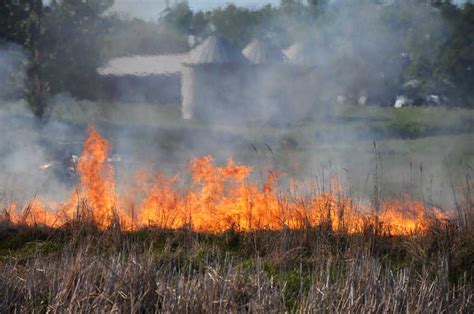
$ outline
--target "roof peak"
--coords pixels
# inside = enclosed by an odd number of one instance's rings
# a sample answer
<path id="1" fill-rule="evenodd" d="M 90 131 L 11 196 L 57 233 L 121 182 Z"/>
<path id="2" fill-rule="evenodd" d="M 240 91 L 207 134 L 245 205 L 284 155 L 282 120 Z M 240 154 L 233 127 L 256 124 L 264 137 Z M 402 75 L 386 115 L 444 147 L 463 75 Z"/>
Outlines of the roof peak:
<path id="1" fill-rule="evenodd" d="M 264 64 L 284 62 L 286 58 L 282 51 L 273 45 L 267 40 L 262 39 L 258 38 L 253 38 L 246 47 L 242 51 L 243 55 L 253 64 Z"/>
<path id="2" fill-rule="evenodd" d="M 200 44 L 190 51 L 186 63 L 191 64 L 222 64 L 243 63 L 247 62 L 245 58 L 239 50 L 235 47 L 226 39 L 218 35 L 211 35 L 205 40 Z"/>

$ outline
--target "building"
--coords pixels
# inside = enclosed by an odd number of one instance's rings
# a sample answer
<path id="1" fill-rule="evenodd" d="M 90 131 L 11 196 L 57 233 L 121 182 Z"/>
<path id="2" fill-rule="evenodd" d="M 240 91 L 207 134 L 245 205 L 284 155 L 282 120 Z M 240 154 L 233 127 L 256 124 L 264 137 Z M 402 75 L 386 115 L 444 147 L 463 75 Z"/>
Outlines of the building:
<path id="1" fill-rule="evenodd" d="M 182 63 L 187 55 L 185 54 L 177 54 L 173 55 L 143 56 L 136 56 L 116 58 L 111 60 L 104 66 L 97 70 L 102 79 L 102 96 L 105 100 L 125 102 L 142 102 L 154 104 L 177 104 L 181 103 L 181 81 Z"/>
<path id="2" fill-rule="evenodd" d="M 181 104 L 182 118 L 222 123 L 243 122 L 251 121 L 257 123 L 288 123 L 306 118 L 316 113 L 321 114 L 326 112 L 322 106 L 318 95 L 320 88 L 324 88 L 324 79 L 315 66 L 314 50 L 307 44 L 295 44 L 284 52 L 267 41 L 260 39 L 254 39 L 241 51 L 224 38 L 217 36 L 211 36 L 186 54 L 162 56 L 141 56 L 113 59 L 106 67 L 99 69 L 99 73 L 107 80 L 113 82 L 111 90 L 116 99 L 128 101 L 132 99 L 154 103 L 168 103 Z"/>
<path id="3" fill-rule="evenodd" d="M 247 69 L 248 61 L 239 50 L 224 38 L 217 36 L 210 36 L 203 42 L 190 51 L 184 63 L 184 68 L 182 74 L 182 114 L 184 119 L 190 119 L 197 118 L 203 120 L 210 120 L 221 119 L 229 113 L 238 111 L 243 103 L 241 92 L 245 90 L 244 83 L 244 74 Z"/>

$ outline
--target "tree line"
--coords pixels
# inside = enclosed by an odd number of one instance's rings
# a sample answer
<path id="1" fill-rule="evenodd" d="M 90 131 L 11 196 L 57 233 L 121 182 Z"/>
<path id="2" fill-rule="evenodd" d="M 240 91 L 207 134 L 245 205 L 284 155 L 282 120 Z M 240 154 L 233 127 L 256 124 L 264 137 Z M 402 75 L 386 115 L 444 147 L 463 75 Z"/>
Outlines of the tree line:
<path id="1" fill-rule="evenodd" d="M 36 115 L 42 117 L 47 113 L 48 96 L 64 92 L 78 98 L 93 99 L 100 97 L 100 81 L 96 69 L 110 58 L 141 54 L 158 54 L 184 52 L 190 49 L 190 43 L 200 40 L 211 34 L 220 34 L 242 49 L 253 37 L 264 37 L 282 49 L 294 42 L 314 37 L 319 45 L 315 52 L 331 55 L 330 74 L 354 90 L 364 90 L 365 86 L 384 83 L 385 89 L 402 90 L 406 82 L 417 82 L 409 93 L 418 95 L 441 94 L 450 96 L 451 105 L 474 106 L 474 4 L 468 2 L 460 6 L 448 1 L 423 0 L 419 1 L 400 0 L 389 6 L 376 0 L 340 1 L 335 5 L 326 0 L 282 0 L 279 6 L 268 5 L 258 9 L 251 9 L 231 4 L 208 11 L 193 12 L 184 1 L 161 12 L 157 20 L 147 21 L 137 18 L 128 18 L 111 12 L 112 0 L 54 0 L 44 4 L 42 0 L 4 0 L 0 6 L 0 43 L 10 42 L 21 46 L 27 54 L 25 97 Z M 353 75 L 361 76 L 354 80 L 346 78 Z"/>

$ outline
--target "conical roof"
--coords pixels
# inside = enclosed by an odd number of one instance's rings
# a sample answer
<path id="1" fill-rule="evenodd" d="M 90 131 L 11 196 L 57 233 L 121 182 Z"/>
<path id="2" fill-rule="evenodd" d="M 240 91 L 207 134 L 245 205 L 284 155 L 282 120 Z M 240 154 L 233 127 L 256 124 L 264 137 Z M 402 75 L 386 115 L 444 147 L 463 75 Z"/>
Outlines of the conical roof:
<path id="1" fill-rule="evenodd" d="M 255 64 L 266 64 L 282 62 L 286 60 L 286 58 L 282 51 L 276 47 L 272 46 L 269 42 L 257 39 L 253 39 L 244 49 L 242 52 L 244 56 L 248 59 L 250 63 Z"/>
<path id="2" fill-rule="evenodd" d="M 238 49 L 233 46 L 230 42 L 223 38 L 218 36 L 209 36 L 206 40 L 196 47 L 190 51 L 188 57 L 186 61 L 187 64 L 219 64 L 242 63 L 246 63 L 246 59 Z"/>
<path id="3" fill-rule="evenodd" d="M 307 43 L 295 43 L 285 50 L 284 52 L 290 62 L 295 64 L 307 66 L 312 66 L 316 64 L 316 56 L 313 48 L 311 44 Z"/>

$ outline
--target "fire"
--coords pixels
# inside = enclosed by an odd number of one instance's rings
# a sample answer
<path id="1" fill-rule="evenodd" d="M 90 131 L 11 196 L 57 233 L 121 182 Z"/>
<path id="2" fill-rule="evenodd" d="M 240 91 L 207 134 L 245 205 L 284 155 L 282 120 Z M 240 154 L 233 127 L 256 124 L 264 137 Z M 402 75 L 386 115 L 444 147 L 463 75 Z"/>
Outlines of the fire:
<path id="1" fill-rule="evenodd" d="M 115 173 L 113 167 L 108 161 L 108 157 L 111 147 L 110 143 L 100 136 L 100 134 L 93 128 L 89 128 L 88 135 L 84 143 L 84 149 L 77 168 L 80 178 L 80 183 L 79 187 L 84 200 L 86 201 L 86 205 L 92 209 L 93 218 L 100 226 L 104 227 L 110 224 L 117 201 L 115 187 Z"/>
<path id="2" fill-rule="evenodd" d="M 8 210 L 8 214 L 11 221 L 16 224 L 39 225 L 46 225 L 54 227 L 60 225 L 59 217 L 56 212 L 45 206 L 40 198 L 36 198 L 29 202 L 21 213 L 15 212 L 16 206 L 14 205 Z"/>
<path id="3" fill-rule="evenodd" d="M 343 185 L 335 177 L 328 192 L 319 193 L 311 183 L 292 180 L 286 190 L 279 185 L 280 174 L 271 171 L 261 186 L 251 179 L 252 167 L 245 165 L 240 165 L 229 159 L 226 165 L 218 167 L 210 156 L 196 158 L 191 161 L 187 173 L 169 178 L 158 173 L 151 180 L 146 172 L 138 172 L 128 189 L 118 194 L 115 179 L 115 171 L 108 158 L 112 145 L 93 128 L 89 128 L 77 169 L 80 176 L 78 184 L 66 203 L 45 206 L 40 198 L 34 198 L 19 215 L 12 205 L 7 212 L 10 221 L 19 224 L 59 227 L 75 219 L 89 218 L 101 228 L 106 228 L 117 222 L 125 231 L 148 226 L 175 229 L 185 227 L 204 232 L 221 232 L 232 228 L 243 232 L 263 229 L 278 230 L 286 228 L 295 229 L 307 227 L 324 226 L 333 230 L 354 233 L 362 232 L 368 225 L 379 227 L 385 232 L 396 235 L 426 232 L 433 223 L 447 218 L 440 210 L 425 206 L 422 202 L 409 198 L 382 201 L 377 211 L 367 205 L 359 203 L 345 195 Z"/>

